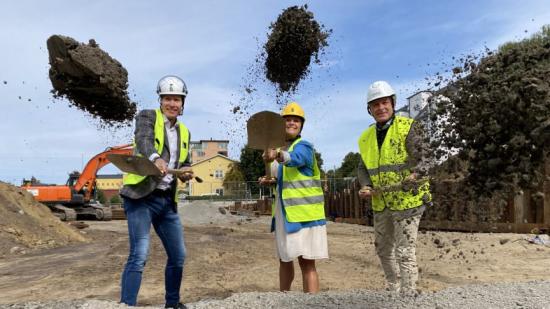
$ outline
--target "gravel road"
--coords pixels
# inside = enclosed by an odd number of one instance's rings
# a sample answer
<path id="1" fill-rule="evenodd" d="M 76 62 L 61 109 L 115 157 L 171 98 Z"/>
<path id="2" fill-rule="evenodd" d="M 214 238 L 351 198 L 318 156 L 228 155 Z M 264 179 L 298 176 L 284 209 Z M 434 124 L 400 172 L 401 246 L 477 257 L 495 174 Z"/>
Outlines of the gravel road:
<path id="1" fill-rule="evenodd" d="M 550 308 L 550 281 L 530 281 L 532 282 L 470 285 L 450 288 L 436 292 L 420 293 L 412 295 L 403 295 L 370 290 L 355 290 L 343 292 L 325 292 L 314 295 L 306 295 L 298 292 L 284 293 L 275 292 L 263 293 L 256 292 L 235 294 L 223 300 L 203 300 L 198 302 L 187 304 L 189 309 L 210 308 L 222 308 L 226 309 L 239 308 L 375 308 L 479 308 L 487 309 L 492 308 Z M 111 301 L 91 300 L 75 300 L 73 301 L 42 302 L 31 302 L 22 304 L 0 305 L 0 309 L 8 308 L 13 309 L 71 309 L 75 308 L 90 309 L 116 309 L 129 307 Z M 141 308 L 164 308 L 159 306 Z"/>

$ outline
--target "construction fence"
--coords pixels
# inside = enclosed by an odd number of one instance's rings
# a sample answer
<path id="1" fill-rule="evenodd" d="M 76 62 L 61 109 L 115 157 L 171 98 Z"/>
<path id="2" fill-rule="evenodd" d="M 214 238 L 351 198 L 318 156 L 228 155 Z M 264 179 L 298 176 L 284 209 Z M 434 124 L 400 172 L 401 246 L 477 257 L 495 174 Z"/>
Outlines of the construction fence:
<path id="1" fill-rule="evenodd" d="M 461 188 L 459 183 L 449 181 L 443 182 L 431 182 L 431 188 L 433 203 L 426 210 L 421 221 L 421 229 L 472 232 L 498 232 L 529 233 L 550 232 L 550 177 L 547 178 L 538 190 L 539 194 L 533 194 L 529 191 L 524 191 L 519 194 L 510 194 L 507 199 L 501 199 L 470 201 L 461 198 Z M 325 212 L 328 219 L 339 222 L 368 225 L 373 225 L 373 214 L 369 200 L 363 200 L 359 198 L 358 193 L 360 186 L 356 178 L 345 178 L 341 179 L 326 179 L 322 181 L 325 197 Z M 235 202 L 232 211 L 250 211 L 256 214 L 271 214 L 272 195 L 264 194 L 260 199 L 253 201 L 240 200 Z M 550 166 L 546 164 L 546 175 L 550 175 Z"/>
<path id="2" fill-rule="evenodd" d="M 461 189 L 460 184 L 451 181 L 431 183 L 432 200 L 433 204 L 427 208 L 421 221 L 421 228 L 433 230 L 442 230 L 472 232 L 512 232 L 517 233 L 546 232 L 550 230 L 550 162 L 546 163 L 545 172 L 547 176 L 536 194 L 525 190 L 518 195 L 510 194 L 509 198 L 497 200 L 470 201 L 461 196 Z M 369 200 L 363 200 L 359 198 L 358 193 L 360 186 L 355 178 L 322 179 L 322 185 L 325 195 L 325 212 L 328 219 L 339 222 L 368 225 L 373 225 L 373 215 Z M 201 196 L 189 196 L 184 193 L 179 194 L 180 202 L 188 200 L 221 200 L 234 202 L 228 209 L 233 213 L 252 213 L 256 215 L 270 215 L 272 202 L 275 196 L 274 187 L 260 186 L 257 181 L 224 183 L 223 189 Z"/>

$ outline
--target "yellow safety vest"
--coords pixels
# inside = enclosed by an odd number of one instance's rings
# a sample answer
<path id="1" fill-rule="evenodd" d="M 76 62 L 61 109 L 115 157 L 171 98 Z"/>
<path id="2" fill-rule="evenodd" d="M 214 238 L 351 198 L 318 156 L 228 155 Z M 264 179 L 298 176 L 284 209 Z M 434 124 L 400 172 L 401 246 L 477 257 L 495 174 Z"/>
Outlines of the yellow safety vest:
<path id="1" fill-rule="evenodd" d="M 324 204 L 324 196 L 321 184 L 320 171 L 317 165 L 315 155 L 313 155 L 313 176 L 308 176 L 301 174 L 298 168 L 294 167 L 288 167 L 283 165 L 282 188 L 282 198 L 287 221 L 290 222 L 305 222 L 325 219 Z M 289 148 L 288 151 L 291 152 L 296 144 L 302 139 L 298 138 Z M 275 208 L 273 205 L 272 210 L 273 217 Z"/>
<path id="2" fill-rule="evenodd" d="M 155 148 L 158 154 L 160 155 L 164 146 L 164 130 L 165 128 L 163 115 L 160 109 L 156 109 L 156 117 L 154 130 L 155 142 Z M 179 149 L 179 156 L 178 161 L 181 165 L 185 161 L 188 155 L 189 139 L 189 132 L 186 126 L 182 123 L 178 121 L 179 131 L 180 133 L 179 138 L 180 142 Z M 130 173 L 126 173 L 123 178 L 123 185 L 135 185 L 143 181 L 147 176 L 142 176 Z M 134 141 L 134 151 L 136 156 L 143 156 L 139 153 L 137 153 L 137 147 Z"/>
<path id="3" fill-rule="evenodd" d="M 405 178 L 411 174 L 410 168 L 407 163 L 406 139 L 411 127 L 413 120 L 409 118 L 399 116 L 395 116 L 379 151 L 378 143 L 376 133 L 376 129 L 374 125 L 364 131 L 358 141 L 361 157 L 367 169 L 375 190 L 378 188 L 395 185 L 399 185 Z M 403 210 L 421 206 L 426 201 L 430 202 L 431 198 L 429 190 L 429 182 L 424 182 L 418 188 L 418 192 L 398 190 L 389 191 L 373 196 L 372 201 L 372 207 L 374 211 L 383 211 L 386 206 L 393 210 Z M 427 195 L 427 199 L 423 196 Z"/>

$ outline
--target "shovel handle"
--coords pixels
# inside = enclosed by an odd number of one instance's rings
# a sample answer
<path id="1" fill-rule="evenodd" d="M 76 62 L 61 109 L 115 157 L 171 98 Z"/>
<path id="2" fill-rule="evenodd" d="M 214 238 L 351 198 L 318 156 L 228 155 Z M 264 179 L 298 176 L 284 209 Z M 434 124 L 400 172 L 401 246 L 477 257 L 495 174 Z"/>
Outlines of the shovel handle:
<path id="1" fill-rule="evenodd" d="M 184 171 L 176 169 L 167 169 L 167 173 L 174 174 L 176 175 L 190 173 L 189 171 Z M 201 178 L 197 176 L 192 177 L 199 183 L 201 183 L 203 182 L 202 178 Z"/>
<path id="2" fill-rule="evenodd" d="M 271 163 L 265 162 L 264 163 L 265 169 L 265 173 L 266 177 L 270 178 L 272 177 L 271 168 Z"/>

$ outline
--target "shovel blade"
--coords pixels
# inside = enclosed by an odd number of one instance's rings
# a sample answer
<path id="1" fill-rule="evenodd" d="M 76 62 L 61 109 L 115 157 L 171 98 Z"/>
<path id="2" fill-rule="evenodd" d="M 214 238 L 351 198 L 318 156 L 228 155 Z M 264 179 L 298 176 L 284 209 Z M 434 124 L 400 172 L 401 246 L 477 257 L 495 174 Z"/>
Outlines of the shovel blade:
<path id="1" fill-rule="evenodd" d="M 262 111 L 251 116 L 247 122 L 248 147 L 253 149 L 264 150 L 271 148 L 277 148 L 285 145 L 285 121 L 279 114 L 269 111 Z"/>
<path id="2" fill-rule="evenodd" d="M 151 161 L 146 158 L 137 156 L 118 154 L 108 154 L 107 159 L 123 172 L 130 173 L 142 176 L 161 176 L 160 170 Z"/>

